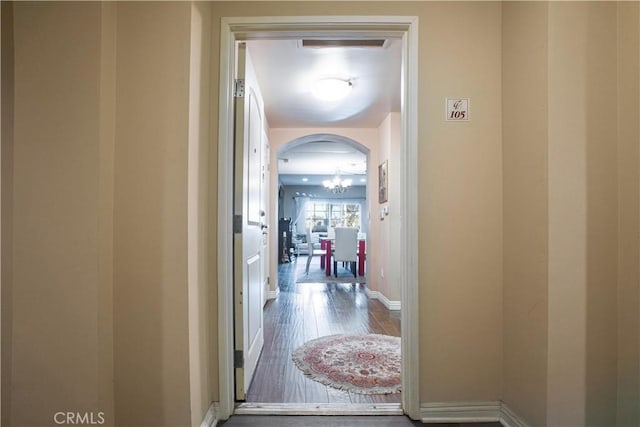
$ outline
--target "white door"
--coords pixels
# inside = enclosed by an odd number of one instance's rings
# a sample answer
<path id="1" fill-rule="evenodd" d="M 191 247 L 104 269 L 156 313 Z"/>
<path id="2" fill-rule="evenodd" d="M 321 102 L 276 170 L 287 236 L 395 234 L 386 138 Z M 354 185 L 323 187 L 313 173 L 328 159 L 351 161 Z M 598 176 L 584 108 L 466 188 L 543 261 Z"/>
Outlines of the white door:
<path id="1" fill-rule="evenodd" d="M 266 214 L 262 207 L 263 149 L 262 145 L 263 125 L 263 106 L 260 94 L 245 43 L 239 43 L 237 58 L 238 58 L 235 96 L 235 153 L 234 196 L 234 305 L 235 327 L 235 366 L 236 400 L 244 400 L 263 346 L 263 253 L 264 229 L 266 233 Z"/>
<path id="2" fill-rule="evenodd" d="M 271 221 L 268 213 L 269 201 L 269 189 L 270 167 L 270 147 L 266 131 L 264 131 L 262 137 L 262 150 L 263 154 L 261 192 L 262 200 L 262 210 L 265 214 L 263 221 L 264 224 L 263 229 L 262 254 L 261 258 L 262 262 L 263 280 L 263 293 L 262 297 L 263 301 L 263 307 L 266 303 L 268 298 L 269 284 L 269 258 L 268 245 L 269 241 L 268 234 L 268 229 L 266 225 Z"/>

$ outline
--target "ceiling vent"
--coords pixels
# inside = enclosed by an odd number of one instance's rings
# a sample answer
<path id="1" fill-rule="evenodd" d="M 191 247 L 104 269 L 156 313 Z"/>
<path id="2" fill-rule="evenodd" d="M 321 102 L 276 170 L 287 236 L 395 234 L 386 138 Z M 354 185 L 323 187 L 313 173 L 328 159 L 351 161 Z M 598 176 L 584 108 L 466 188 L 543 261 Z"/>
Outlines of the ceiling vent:
<path id="1" fill-rule="evenodd" d="M 306 48 L 384 48 L 387 40 L 383 39 L 347 39 L 337 40 L 315 39 L 303 39 L 301 42 L 301 47 Z"/>

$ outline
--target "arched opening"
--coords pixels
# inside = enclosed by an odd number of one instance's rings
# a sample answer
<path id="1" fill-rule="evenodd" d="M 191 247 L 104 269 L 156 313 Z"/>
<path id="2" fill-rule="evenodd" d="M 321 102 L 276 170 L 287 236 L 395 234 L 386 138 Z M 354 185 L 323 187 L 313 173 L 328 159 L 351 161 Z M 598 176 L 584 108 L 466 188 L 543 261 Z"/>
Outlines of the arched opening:
<path id="1" fill-rule="evenodd" d="M 351 137 L 335 133 L 315 133 L 297 137 L 281 144 L 274 146 L 272 162 L 274 171 L 270 178 L 277 181 L 278 197 L 273 198 L 272 211 L 279 220 L 286 218 L 291 221 L 291 232 L 294 240 L 305 233 L 306 228 L 311 226 L 309 217 L 305 215 L 305 208 L 310 203 L 324 204 L 336 207 L 350 205 L 357 206 L 357 220 L 345 224 L 337 215 L 332 220 L 329 211 L 326 219 L 318 218 L 326 226 L 346 225 L 357 227 L 362 234 L 369 233 L 370 223 L 371 201 L 374 194 L 370 179 L 372 173 L 370 153 L 377 150 L 377 141 L 373 141 L 366 145 Z M 282 256 L 282 233 L 272 233 L 272 248 L 277 248 L 276 257 L 272 257 L 271 276 L 275 279 L 273 283 L 277 286 L 278 280 L 277 262 Z M 337 176 L 351 181 L 351 187 L 344 193 L 336 194 L 322 187 L 323 182 L 331 180 Z M 280 223 L 272 222 L 272 227 L 279 227 Z"/>
<path id="2" fill-rule="evenodd" d="M 294 139 L 276 149 L 279 156 L 282 153 L 307 143 L 321 141 L 327 142 L 342 143 L 348 145 L 365 154 L 369 154 L 370 148 L 363 144 L 349 137 L 332 133 L 317 133 L 299 137 Z"/>
<path id="3" fill-rule="evenodd" d="M 271 200 L 271 241 L 270 274 L 269 301 L 265 307 L 265 337 L 284 338 L 285 343 L 274 345 L 266 342 L 262 357 L 272 362 L 260 361 L 243 409 L 277 399 L 275 394 L 259 393 L 265 375 L 260 372 L 266 362 L 273 370 L 282 359 L 291 359 L 290 353 L 302 343 L 298 342 L 300 332 L 291 332 L 290 324 L 313 323 L 313 333 L 303 328 L 304 341 L 335 334 L 370 333 L 377 334 L 400 335 L 400 303 L 383 297 L 377 274 L 381 266 L 375 263 L 392 250 L 381 247 L 381 227 L 390 225 L 390 220 L 382 221 L 377 215 L 380 205 L 378 197 L 378 167 L 383 136 L 392 126 L 364 129 L 331 128 L 324 132 L 305 133 L 305 129 L 270 134 L 271 168 L 270 178 L 274 196 Z M 343 226 L 358 229 L 358 246 L 363 245 L 363 254 L 358 253 L 358 259 L 367 260 L 362 270 L 357 265 L 357 274 L 349 275 L 349 265 L 323 266 L 318 256 L 330 257 L 324 251 L 308 256 L 309 240 L 315 245 L 329 232 L 328 227 Z M 286 378 L 281 404 L 313 402 L 323 391 L 304 383 L 297 383 L 299 376 L 292 374 Z M 336 173 L 336 167 L 359 184 L 342 194 L 333 194 L 322 186 L 322 180 Z M 355 400 L 361 404 L 372 403 L 365 397 L 352 396 L 347 393 L 332 392 L 328 399 L 329 403 Z M 378 397 L 378 403 L 400 404 L 401 394 Z M 350 224 L 342 218 L 340 212 L 358 212 L 359 220 Z M 304 400 L 295 402 L 291 389 L 306 389 Z M 269 323 L 276 309 L 278 318 L 290 319 L 286 325 Z M 294 247 L 291 258 L 283 257 L 283 248 Z M 390 326 L 386 331 L 377 330 L 375 325 L 384 323 Z M 287 234 L 292 236 L 293 244 L 286 241 Z M 281 367 L 286 376 L 290 366 Z M 344 163 L 357 166 L 350 170 Z M 328 270 L 332 270 L 331 276 L 326 275 Z M 307 230 L 312 236 L 308 240 Z M 385 265 L 384 272 L 390 274 Z"/>

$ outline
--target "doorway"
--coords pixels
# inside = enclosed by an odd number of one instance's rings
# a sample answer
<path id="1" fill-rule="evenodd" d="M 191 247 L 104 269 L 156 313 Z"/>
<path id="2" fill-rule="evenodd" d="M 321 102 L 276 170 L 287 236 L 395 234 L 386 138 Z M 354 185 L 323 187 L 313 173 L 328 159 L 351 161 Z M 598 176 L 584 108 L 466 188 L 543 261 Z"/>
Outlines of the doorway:
<path id="1" fill-rule="evenodd" d="M 401 168 L 400 185 L 401 203 L 395 208 L 402 219 L 400 256 L 402 318 L 401 325 L 403 362 L 402 371 L 402 410 L 414 419 L 419 417 L 418 381 L 419 377 L 418 351 L 417 256 L 417 152 L 417 39 L 418 23 L 415 17 L 267 17 L 263 18 L 223 18 L 221 27 L 219 163 L 219 205 L 218 228 L 220 232 L 218 246 L 218 310 L 219 316 L 220 418 L 225 419 L 234 412 L 233 343 L 233 213 L 227 207 L 233 204 L 233 125 L 232 80 L 235 70 L 235 45 L 237 41 L 261 38 L 282 38 L 309 35 L 325 37 L 374 37 L 389 36 L 400 37 L 403 42 L 402 68 L 403 76 L 401 119 Z M 352 413 L 346 408 L 325 408 L 327 414 Z M 291 413 L 292 409 L 284 407 L 281 413 Z"/>
<path id="2" fill-rule="evenodd" d="M 364 240 L 371 235 L 371 226 L 377 219 L 370 217 L 370 212 L 377 211 L 377 195 L 374 183 L 376 172 L 371 151 L 376 151 L 378 140 L 368 141 L 371 131 L 361 136 L 357 130 L 335 127 L 324 132 L 307 134 L 304 128 L 292 132 L 303 134 L 290 139 L 274 138 L 274 156 L 271 167 L 273 182 L 277 181 L 278 195 L 272 200 L 271 211 L 279 221 L 285 220 L 290 223 L 291 255 L 304 257 L 308 256 L 307 228 L 311 229 L 313 242 L 317 249 L 321 237 L 326 237 L 331 227 L 356 227 Z M 279 272 L 274 261 L 282 261 L 280 229 L 277 236 L 272 234 L 272 249 L 278 244 L 278 260 L 272 260 L 271 276 L 274 284 L 279 282 Z M 320 281 L 325 279 L 316 265 L 315 274 L 305 278 L 305 282 Z M 341 190 L 330 188 L 336 177 L 349 183 Z M 370 269 L 363 269 L 356 281 L 368 283 Z M 279 224 L 272 220 L 272 228 Z M 315 255 L 320 255 L 316 250 Z"/>
<path id="3" fill-rule="evenodd" d="M 378 219 L 368 220 L 369 204 L 375 204 L 373 210 L 377 211 L 377 191 L 374 185 L 367 185 L 367 175 L 374 175 L 372 170 L 367 173 L 371 149 L 377 157 L 378 139 L 366 140 L 367 146 L 351 138 L 331 133 L 307 134 L 300 128 L 305 135 L 291 140 L 274 137 L 274 157 L 272 161 L 272 179 L 278 181 L 282 193 L 272 205 L 272 212 L 278 211 L 278 231 L 270 237 L 278 243 L 278 256 L 270 259 L 278 274 L 271 283 L 278 286 L 269 290 L 272 296 L 264 308 L 264 347 L 250 386 L 237 412 L 281 404 L 340 404 L 358 404 L 363 410 L 372 408 L 365 403 L 395 403 L 395 411 L 400 414 L 401 393 L 363 394 L 345 388 L 339 389 L 308 378 L 295 364 L 292 357 L 296 349 L 313 340 L 341 334 L 352 335 L 378 334 L 400 337 L 400 310 L 388 308 L 372 295 L 370 282 L 365 280 L 372 268 L 369 263 L 376 251 Z M 337 227 L 356 228 L 363 251 L 366 245 L 367 269 L 362 255 L 356 257 L 362 261 L 362 270 L 349 271 L 349 265 L 326 265 L 335 273 L 328 275 L 322 261 L 321 243 Z M 324 186 L 335 182 L 334 167 L 342 171 L 341 178 L 349 183 L 340 190 Z M 283 250 L 287 235 L 292 236 L 292 251 Z M 376 238 L 372 237 L 371 224 L 376 228 Z"/>

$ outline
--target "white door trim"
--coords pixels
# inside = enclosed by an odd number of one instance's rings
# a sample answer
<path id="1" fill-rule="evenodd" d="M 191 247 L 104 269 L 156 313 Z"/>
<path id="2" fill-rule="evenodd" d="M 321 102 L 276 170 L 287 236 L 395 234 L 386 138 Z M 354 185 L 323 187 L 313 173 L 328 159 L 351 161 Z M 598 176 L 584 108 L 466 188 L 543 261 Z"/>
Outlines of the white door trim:
<path id="1" fill-rule="evenodd" d="M 417 162 L 418 140 L 418 18 L 410 16 L 308 16 L 303 17 L 226 17 L 221 20 L 220 55 L 218 161 L 218 249 L 219 395 L 220 399 L 219 414 L 220 419 L 226 419 L 234 412 L 233 321 L 233 117 L 232 77 L 234 73 L 235 45 L 236 40 L 284 38 L 315 35 L 320 36 L 388 36 L 403 37 L 401 149 L 401 205 L 399 211 L 402 227 L 400 248 L 402 303 L 401 326 L 403 363 L 402 372 L 402 409 L 411 418 L 420 419 L 419 392 L 419 359 L 417 241 L 418 217 L 418 167 Z"/>

